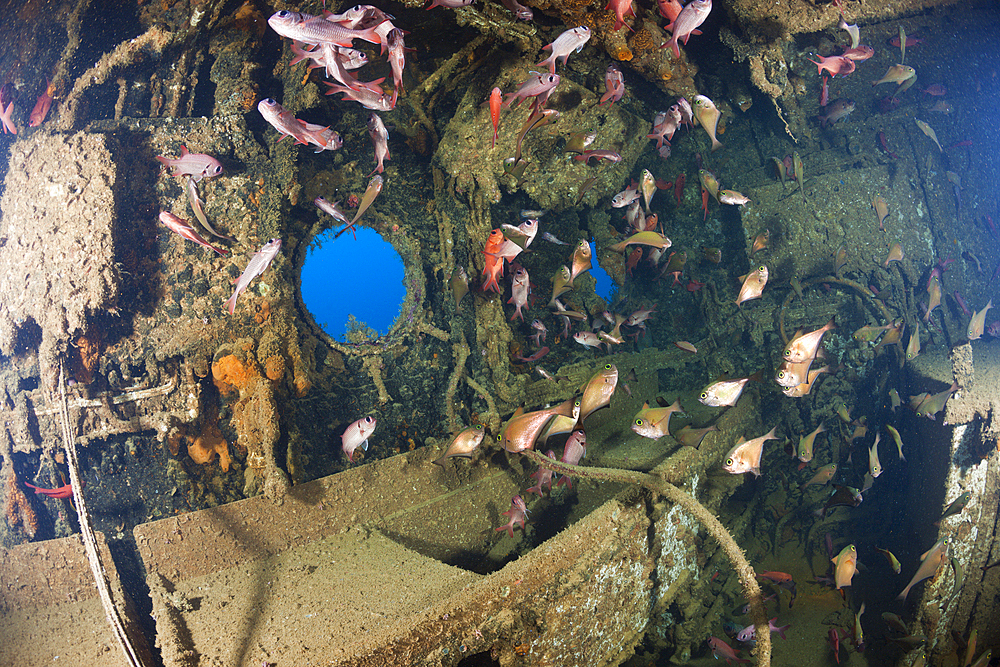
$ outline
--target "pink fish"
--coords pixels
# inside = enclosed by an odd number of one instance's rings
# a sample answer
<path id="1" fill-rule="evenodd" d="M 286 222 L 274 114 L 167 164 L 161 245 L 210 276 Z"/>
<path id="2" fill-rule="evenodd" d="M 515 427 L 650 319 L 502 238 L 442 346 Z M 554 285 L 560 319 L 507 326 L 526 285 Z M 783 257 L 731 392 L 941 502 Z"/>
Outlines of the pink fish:
<path id="1" fill-rule="evenodd" d="M 755 625 L 749 625 L 738 633 L 736 639 L 741 642 L 746 642 L 755 639 Z M 790 628 L 790 624 L 779 627 L 774 624 L 776 617 L 770 619 L 768 623 L 769 628 L 772 633 L 778 632 L 782 639 L 787 639 L 784 632 Z"/>
<path id="2" fill-rule="evenodd" d="M 822 79 L 820 102 L 820 106 L 824 107 L 828 104 L 829 98 L 828 81 L 828 77 L 824 75 Z"/>
<path id="3" fill-rule="evenodd" d="M 0 89 L 0 122 L 2 122 L 4 133 L 11 132 L 9 133 L 17 135 L 17 130 L 12 118 L 13 106 L 14 102 L 13 99 L 15 91 L 14 85 L 9 82 L 3 85 Z"/>
<path id="4" fill-rule="evenodd" d="M 739 664 L 752 664 L 751 660 L 739 658 L 733 648 L 725 641 L 712 635 L 708 641 L 709 646 L 713 653 L 713 656 L 717 659 L 722 658 L 726 660 L 727 664 L 731 664 L 734 661 Z"/>
<path id="5" fill-rule="evenodd" d="M 514 14 L 517 19 L 528 21 L 533 20 L 533 11 L 529 8 L 521 4 L 515 0 L 501 0 L 501 3 Z"/>
<path id="6" fill-rule="evenodd" d="M 675 104 L 666 112 L 661 112 L 656 115 L 654 119 L 652 131 L 646 138 L 657 138 L 657 149 L 661 148 L 665 142 L 671 141 L 675 133 L 681 122 L 682 115 L 680 107 Z"/>
<path id="7" fill-rule="evenodd" d="M 847 75 L 853 72 L 855 68 L 855 61 L 849 58 L 842 56 L 832 56 L 828 57 L 818 56 L 821 60 L 817 61 L 811 59 L 807 59 L 818 66 L 818 74 L 822 74 L 825 71 L 829 72 L 831 77 L 835 77 L 839 74 Z"/>
<path id="8" fill-rule="evenodd" d="M 586 455 L 586 435 L 584 431 L 579 429 L 572 432 L 565 444 L 563 454 L 560 461 L 571 465 L 579 465 L 580 460 Z M 556 484 L 557 488 L 564 484 L 569 488 L 572 488 L 572 482 L 569 476 L 563 474 Z"/>
<path id="9" fill-rule="evenodd" d="M 526 305 L 530 291 L 530 281 L 528 273 L 524 268 L 519 266 L 512 275 L 511 298 L 506 302 L 516 306 L 515 312 L 511 317 L 511 322 L 516 316 L 524 322 L 522 310 Z"/>
<path id="10" fill-rule="evenodd" d="M 37 127 L 44 121 L 52 104 L 55 88 L 51 82 L 47 81 L 46 89 L 37 99 L 36 104 L 29 117 L 29 127 Z"/>
<path id="11" fill-rule="evenodd" d="M 163 210 L 159 215 L 159 220 L 169 229 L 182 237 L 212 250 L 221 255 L 227 254 L 228 250 L 220 249 L 214 246 L 209 243 L 195 231 L 187 221 Z"/>
<path id="12" fill-rule="evenodd" d="M 408 49 L 405 46 L 403 34 L 401 30 L 394 28 L 388 34 L 386 40 L 388 47 L 388 59 L 393 76 L 393 85 L 400 95 L 405 93 L 402 81 L 402 76 L 405 65 L 405 53 Z"/>
<path id="13" fill-rule="evenodd" d="M 171 170 L 170 176 L 190 176 L 196 183 L 203 178 L 217 176 L 223 172 L 223 167 L 216 159 L 208 155 L 190 153 L 185 146 L 181 146 L 181 158 L 172 159 L 160 156 L 155 157 L 160 163 Z"/>
<path id="14" fill-rule="evenodd" d="M 621 100 L 625 92 L 625 88 L 623 75 L 620 69 L 616 65 L 612 64 L 607 67 L 605 77 L 606 91 L 599 101 L 599 106 L 608 102 L 612 105 Z"/>
<path id="15" fill-rule="evenodd" d="M 247 266 L 237 281 L 234 292 L 226 303 L 226 307 L 231 316 L 234 312 L 238 296 L 246 289 L 251 281 L 262 274 L 270 265 L 274 258 L 280 250 L 282 243 L 280 239 L 271 239 L 252 257 Z"/>
<path id="16" fill-rule="evenodd" d="M 562 57 L 564 68 L 567 64 L 568 56 L 573 52 L 580 52 L 591 36 L 591 31 L 589 27 L 583 25 L 564 32 L 551 43 L 542 48 L 552 50 L 551 56 L 537 64 L 538 66 L 549 65 L 550 73 L 554 74 L 556 69 L 556 60 Z"/>
<path id="17" fill-rule="evenodd" d="M 342 449 L 350 462 L 354 461 L 354 452 L 360 446 L 363 451 L 368 451 L 368 441 L 369 437 L 374 431 L 377 425 L 377 421 L 375 417 L 371 416 L 367 416 L 350 424 L 341 437 L 342 441 Z"/>
<path id="18" fill-rule="evenodd" d="M 509 516 L 509 522 L 505 525 L 495 529 L 497 533 L 506 530 L 513 539 L 513 529 L 519 522 L 522 530 L 524 530 L 527 516 L 529 512 L 526 507 L 524 500 L 519 494 L 512 498 L 510 509 L 501 514 Z"/>
<path id="19" fill-rule="evenodd" d="M 525 493 L 537 493 L 540 497 L 544 495 L 543 491 L 546 486 L 551 493 L 553 471 L 543 467 L 539 467 L 537 471 L 530 476 L 536 480 L 536 484 L 530 488 L 526 489 Z M 545 454 L 549 459 L 555 459 L 554 451 L 550 449 Z"/>
<path id="20" fill-rule="evenodd" d="M 313 202 L 320 210 L 332 216 L 336 220 L 343 223 L 347 226 L 343 231 L 350 227 L 356 241 L 356 235 L 355 228 L 346 214 L 339 206 L 339 202 L 330 203 L 322 197 L 316 197 Z"/>
<path id="21" fill-rule="evenodd" d="M 550 347 L 543 347 L 537 351 L 533 354 L 528 357 L 519 356 L 517 357 L 518 361 L 525 363 L 533 363 L 539 361 L 543 357 L 550 351 Z"/>
<path id="22" fill-rule="evenodd" d="M 268 25 L 277 33 L 283 37 L 311 45 L 325 43 L 329 43 L 344 47 L 351 47 L 354 39 L 360 39 L 375 44 L 380 44 L 381 40 L 373 27 L 357 30 L 352 29 L 338 23 L 329 21 L 324 18 L 301 13 L 282 10 L 275 13 L 268 20 Z"/>
<path id="23" fill-rule="evenodd" d="M 517 101 L 519 105 L 522 100 L 532 97 L 536 98 L 534 107 L 536 110 L 544 106 L 553 89 L 560 83 L 560 77 L 556 74 L 543 75 L 537 72 L 530 72 L 531 76 L 513 93 L 509 93 L 501 106 L 505 108 L 510 106 L 512 102 Z"/>
<path id="24" fill-rule="evenodd" d="M 592 332 L 586 331 L 580 332 L 573 335 L 574 340 L 585 347 L 592 347 L 599 348 L 603 341 L 597 335 Z"/>
<path id="25" fill-rule="evenodd" d="M 439 6 L 452 9 L 456 9 L 473 4 L 474 0 L 433 0 L 431 4 L 425 9 L 429 10 Z"/>
<path id="26" fill-rule="evenodd" d="M 872 47 L 865 45 L 860 45 L 851 49 L 846 49 L 842 55 L 842 57 L 858 62 L 862 62 L 870 58 L 874 55 L 874 51 Z"/>
<path id="27" fill-rule="evenodd" d="M 669 23 L 674 22 L 682 10 L 684 5 L 678 0 L 657 0 L 658 7 L 661 14 Z"/>
<path id="28" fill-rule="evenodd" d="M 388 132 L 384 124 L 381 119 L 376 113 L 372 113 L 369 118 L 367 125 L 370 136 L 374 146 L 375 154 L 377 165 L 369 175 L 370 177 L 377 172 L 382 174 L 384 171 L 383 161 L 390 159 L 389 149 L 387 144 L 388 140 Z"/>
<path id="29" fill-rule="evenodd" d="M 621 157 L 619 153 L 615 151 L 603 149 L 588 150 L 581 154 L 573 156 L 573 159 L 579 161 L 589 164 L 592 159 L 599 161 L 606 160 L 613 163 L 617 163 L 621 161 Z"/>
<path id="30" fill-rule="evenodd" d="M 334 150 L 342 146 L 343 141 L 339 134 L 327 127 L 309 123 L 299 120 L 279 103 L 269 97 L 258 102 L 258 110 L 264 119 L 282 135 L 280 141 L 289 136 L 293 137 L 296 143 L 305 145 L 312 144 L 318 146 L 320 152 L 324 150 Z"/>
<path id="31" fill-rule="evenodd" d="M 679 41 L 682 40 L 686 46 L 691 35 L 700 35 L 701 31 L 696 29 L 705 22 L 712 8 L 712 0 L 691 0 L 681 11 L 675 20 L 665 28 L 673 33 L 671 39 L 659 48 L 665 48 L 669 47 L 673 49 L 675 58 L 680 58 Z"/>
<path id="32" fill-rule="evenodd" d="M 947 91 L 946 87 L 940 84 L 934 84 L 923 90 L 924 93 L 933 96 L 941 96 L 946 95 Z"/>
<path id="33" fill-rule="evenodd" d="M 380 93 L 367 88 L 356 90 L 340 85 L 323 82 L 330 89 L 324 94 L 331 95 L 338 93 L 345 93 L 341 100 L 357 102 L 367 109 L 378 111 L 392 111 L 395 107 L 399 91 L 395 89 L 392 93 Z"/>
<path id="34" fill-rule="evenodd" d="M 628 27 L 630 31 L 635 32 L 632 28 L 626 24 L 624 18 L 626 14 L 630 14 L 634 19 L 636 16 L 632 4 L 632 0 L 608 0 L 608 4 L 604 8 L 604 10 L 613 9 L 616 19 L 613 29 L 616 33 L 622 26 Z"/>
<path id="35" fill-rule="evenodd" d="M 829 125 L 831 126 L 839 120 L 846 118 L 855 110 L 856 106 L 855 101 L 848 99 L 838 99 L 831 104 L 825 109 L 826 113 L 817 117 L 821 121 L 821 126 L 825 127 Z"/>

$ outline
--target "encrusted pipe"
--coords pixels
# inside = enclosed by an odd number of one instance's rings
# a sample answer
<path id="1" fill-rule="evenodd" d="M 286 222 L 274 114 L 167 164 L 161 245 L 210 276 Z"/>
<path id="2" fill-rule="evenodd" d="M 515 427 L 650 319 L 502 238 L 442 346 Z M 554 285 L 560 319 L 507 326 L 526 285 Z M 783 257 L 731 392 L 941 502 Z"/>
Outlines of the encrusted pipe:
<path id="1" fill-rule="evenodd" d="M 740 579 L 746 598 L 750 605 L 750 615 L 755 627 L 757 642 L 754 651 L 758 667 L 769 667 L 771 647 L 769 624 L 764 606 L 762 593 L 754 570 L 747 560 L 742 550 L 719 520 L 695 498 L 672 484 L 652 474 L 622 469 L 574 466 L 551 459 L 532 449 L 520 452 L 538 465 L 554 472 L 582 478 L 640 485 L 655 493 L 662 495 L 668 500 L 691 513 L 719 543 L 729 558 Z"/>

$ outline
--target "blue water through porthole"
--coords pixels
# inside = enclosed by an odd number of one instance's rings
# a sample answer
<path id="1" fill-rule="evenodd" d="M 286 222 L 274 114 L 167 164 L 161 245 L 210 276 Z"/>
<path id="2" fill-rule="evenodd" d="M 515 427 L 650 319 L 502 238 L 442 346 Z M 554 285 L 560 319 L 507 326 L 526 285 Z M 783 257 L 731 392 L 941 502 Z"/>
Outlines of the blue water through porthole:
<path id="1" fill-rule="evenodd" d="M 403 261 L 398 252 L 375 231 L 369 228 L 358 227 L 356 241 L 349 230 L 334 241 L 335 231 L 329 231 L 316 237 L 306 256 L 301 273 L 301 292 L 303 302 L 319 326 L 336 340 L 345 341 L 349 315 L 381 334 L 386 334 L 399 314 L 405 294 Z"/>
<path id="2" fill-rule="evenodd" d="M 596 294 L 610 304 L 613 293 L 616 287 L 614 282 L 606 271 L 599 266 L 597 259 L 597 253 L 594 241 L 590 242 L 591 253 L 592 257 L 592 266 L 590 273 L 594 278 L 596 282 L 595 289 Z"/>

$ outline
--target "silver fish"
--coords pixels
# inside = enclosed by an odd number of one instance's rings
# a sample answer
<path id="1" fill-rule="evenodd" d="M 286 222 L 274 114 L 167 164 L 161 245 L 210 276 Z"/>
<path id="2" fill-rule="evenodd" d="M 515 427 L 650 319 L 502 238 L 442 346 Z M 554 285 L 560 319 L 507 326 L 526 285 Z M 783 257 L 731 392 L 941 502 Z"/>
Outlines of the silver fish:
<path id="1" fill-rule="evenodd" d="M 262 274 L 269 266 L 279 251 L 282 243 L 280 239 L 271 239 L 251 259 L 238 280 L 233 295 L 226 301 L 226 307 L 230 315 L 234 313 L 238 296 L 246 289 L 251 281 Z"/>

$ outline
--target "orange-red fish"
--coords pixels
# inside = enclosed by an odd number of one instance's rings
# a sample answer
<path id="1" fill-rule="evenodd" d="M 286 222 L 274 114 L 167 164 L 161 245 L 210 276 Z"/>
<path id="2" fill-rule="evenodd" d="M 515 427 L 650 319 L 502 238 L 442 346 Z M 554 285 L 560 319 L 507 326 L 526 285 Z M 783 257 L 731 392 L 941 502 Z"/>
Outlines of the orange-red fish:
<path id="1" fill-rule="evenodd" d="M 498 293 L 502 293 L 496 278 L 503 276 L 503 259 L 498 253 L 505 240 L 503 232 L 499 229 L 492 230 L 484 248 L 485 264 L 483 275 L 489 276 L 483 286 L 484 292 L 492 288 Z"/>
<path id="2" fill-rule="evenodd" d="M 51 81 L 47 81 L 46 90 L 37 99 L 36 104 L 29 117 L 29 127 L 38 127 L 45 119 L 51 106 L 54 97 L 55 87 Z"/>
<path id="3" fill-rule="evenodd" d="M 500 119 L 500 114 L 502 99 L 502 90 L 498 87 L 494 87 L 491 93 L 489 100 L 490 115 L 494 130 L 492 139 L 491 148 L 495 147 L 495 144 L 498 137 L 498 131 Z"/>

